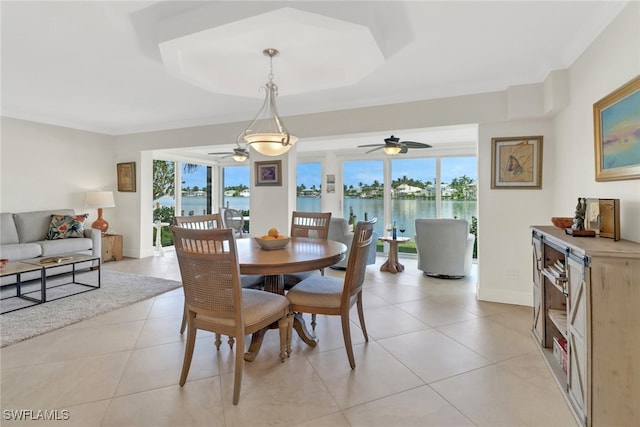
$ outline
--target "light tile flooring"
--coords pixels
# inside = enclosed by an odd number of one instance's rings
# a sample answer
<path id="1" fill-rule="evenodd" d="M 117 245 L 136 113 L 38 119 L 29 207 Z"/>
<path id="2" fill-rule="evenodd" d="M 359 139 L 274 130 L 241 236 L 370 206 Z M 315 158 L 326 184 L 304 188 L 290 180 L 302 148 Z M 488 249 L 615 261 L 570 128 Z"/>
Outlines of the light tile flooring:
<path id="1" fill-rule="evenodd" d="M 233 354 L 225 344 L 217 353 L 211 333 L 200 334 L 186 386 L 178 387 L 185 340 L 179 333 L 183 302 L 180 289 L 5 348 L 1 350 L 2 426 L 49 425 L 42 421 L 9 421 L 5 410 L 68 410 L 69 420 L 52 423 L 67 426 L 332 426 L 573 426 L 577 425 L 529 335 L 531 308 L 475 300 L 476 269 L 467 280 L 443 280 L 424 277 L 416 268 L 416 259 L 401 259 L 407 270 L 397 275 L 378 271 L 383 259 L 379 256 L 377 265 L 368 267 L 364 296 L 369 343 L 365 343 L 356 316 L 352 316 L 352 333 L 357 369 L 349 369 L 338 318 L 319 316 L 317 330 L 319 345 L 311 349 L 294 335 L 292 356 L 282 364 L 278 357 L 278 333 L 268 333 L 257 360 L 245 364 L 240 405 L 232 406 Z M 179 272 L 174 252 L 162 256 L 105 263 L 103 268 L 179 280 Z M 339 276 L 344 273 L 328 269 L 328 274 Z"/>

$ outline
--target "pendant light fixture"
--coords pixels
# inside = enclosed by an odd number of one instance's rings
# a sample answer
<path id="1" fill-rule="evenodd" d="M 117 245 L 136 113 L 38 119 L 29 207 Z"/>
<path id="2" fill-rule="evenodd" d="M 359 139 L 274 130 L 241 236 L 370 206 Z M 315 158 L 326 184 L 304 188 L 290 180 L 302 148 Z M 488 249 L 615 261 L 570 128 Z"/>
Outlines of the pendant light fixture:
<path id="1" fill-rule="evenodd" d="M 264 102 L 261 108 L 253 120 L 249 125 L 238 137 L 238 144 L 242 138 L 249 148 L 251 147 L 260 153 L 267 156 L 278 156 L 287 152 L 299 139 L 295 136 L 290 134 L 282 122 L 278 115 L 275 100 L 278 93 L 278 87 L 273 81 L 273 57 L 278 56 L 279 52 L 277 49 L 269 48 L 263 51 L 264 55 L 269 57 L 270 61 L 270 73 L 268 76 L 269 80 L 264 87 L 266 94 Z"/>

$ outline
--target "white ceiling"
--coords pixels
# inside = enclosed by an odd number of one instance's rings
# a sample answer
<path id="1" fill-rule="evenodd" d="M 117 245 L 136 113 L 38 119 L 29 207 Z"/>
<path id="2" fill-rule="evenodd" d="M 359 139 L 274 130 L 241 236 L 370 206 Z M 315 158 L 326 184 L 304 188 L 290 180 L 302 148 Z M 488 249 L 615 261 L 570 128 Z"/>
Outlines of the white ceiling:
<path id="1" fill-rule="evenodd" d="M 278 110 L 284 116 L 504 90 L 507 86 L 542 82 L 551 70 L 567 68 L 623 8 L 626 2 L 604 1 L 353 1 L 257 1 L 211 2 L 168 1 L 158 2 L 98 1 L 1 1 L 2 73 L 2 115 L 115 135 L 218 123 L 251 120 L 261 104 L 258 89 L 266 82 L 270 63 L 261 50 L 272 46 L 282 52 L 273 62 L 274 81 L 279 85 Z M 175 72 L 187 64 L 194 64 L 190 77 Z M 179 47 L 180 53 L 162 48 L 172 45 Z M 184 53 L 181 64 L 175 56 Z"/>

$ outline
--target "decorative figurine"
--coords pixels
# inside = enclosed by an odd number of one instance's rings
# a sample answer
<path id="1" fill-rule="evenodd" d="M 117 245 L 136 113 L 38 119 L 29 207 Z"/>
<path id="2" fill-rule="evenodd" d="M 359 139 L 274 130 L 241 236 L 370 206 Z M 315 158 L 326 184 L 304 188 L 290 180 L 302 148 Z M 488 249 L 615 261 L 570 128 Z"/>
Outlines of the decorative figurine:
<path id="1" fill-rule="evenodd" d="M 580 198 L 579 196 L 575 214 L 574 223 L 572 228 L 576 230 L 585 230 L 584 224 L 586 211 L 586 198 Z"/>

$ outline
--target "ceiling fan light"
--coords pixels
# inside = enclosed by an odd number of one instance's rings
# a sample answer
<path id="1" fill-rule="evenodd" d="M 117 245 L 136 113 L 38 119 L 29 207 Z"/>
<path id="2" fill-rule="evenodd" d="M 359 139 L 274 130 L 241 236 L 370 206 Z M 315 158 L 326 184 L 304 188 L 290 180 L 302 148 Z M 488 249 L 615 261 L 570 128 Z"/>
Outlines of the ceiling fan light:
<path id="1" fill-rule="evenodd" d="M 238 162 L 242 162 L 246 160 L 247 158 L 247 156 L 243 154 L 236 153 L 232 156 L 233 160 L 234 160 Z"/>
<path id="2" fill-rule="evenodd" d="M 383 149 L 386 154 L 391 155 L 397 155 L 402 149 L 401 147 L 395 146 L 385 146 Z"/>
<path id="3" fill-rule="evenodd" d="M 260 153 L 267 156 L 278 156 L 287 152 L 298 140 L 298 138 L 290 134 L 283 124 L 281 119 L 278 115 L 275 100 L 277 95 L 278 87 L 273 81 L 272 59 L 280 53 L 275 49 L 264 49 L 263 54 L 270 57 L 271 71 L 269 75 L 269 80 L 264 87 L 266 94 L 264 102 L 254 119 L 244 131 L 238 136 L 238 140 L 243 139 L 249 147 L 253 148 Z"/>

